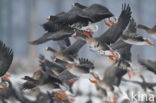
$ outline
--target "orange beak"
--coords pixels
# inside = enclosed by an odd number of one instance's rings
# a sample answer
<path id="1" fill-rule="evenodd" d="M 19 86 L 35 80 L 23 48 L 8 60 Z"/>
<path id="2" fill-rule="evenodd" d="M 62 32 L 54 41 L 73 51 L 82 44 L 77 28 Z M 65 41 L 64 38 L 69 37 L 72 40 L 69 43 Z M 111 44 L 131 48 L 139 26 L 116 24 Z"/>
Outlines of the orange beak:
<path id="1" fill-rule="evenodd" d="M 10 75 L 8 74 L 3 75 L 6 77 L 10 77 Z"/>
<path id="2" fill-rule="evenodd" d="M 6 77 L 2 78 L 6 81 L 9 81 L 9 78 Z"/>
<path id="3" fill-rule="evenodd" d="M 76 5 L 72 4 L 71 7 L 72 8 Z"/>
<path id="4" fill-rule="evenodd" d="M 49 16 L 44 19 L 49 21 L 50 19 L 50 17 Z"/>
<path id="5" fill-rule="evenodd" d="M 73 38 L 77 39 L 77 35 L 75 34 L 72 35 Z"/>
<path id="6" fill-rule="evenodd" d="M 47 47 L 45 49 L 47 52 L 49 48 Z"/>
<path id="7" fill-rule="evenodd" d="M 20 79 L 25 80 L 24 76 L 23 78 Z"/>

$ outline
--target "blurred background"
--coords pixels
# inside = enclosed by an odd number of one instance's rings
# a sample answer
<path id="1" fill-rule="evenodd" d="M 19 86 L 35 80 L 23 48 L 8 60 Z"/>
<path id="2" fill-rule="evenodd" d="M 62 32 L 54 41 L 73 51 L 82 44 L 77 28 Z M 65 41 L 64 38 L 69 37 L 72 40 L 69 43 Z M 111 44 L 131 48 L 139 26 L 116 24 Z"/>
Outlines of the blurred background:
<path id="1" fill-rule="evenodd" d="M 118 17 L 121 11 L 121 5 L 124 3 L 129 3 L 132 9 L 132 15 L 138 24 L 144 24 L 150 27 L 152 27 L 156 22 L 156 7 L 155 9 L 156 4 L 156 0 L 0 0 L 0 40 L 1 40 L 7 44 L 7 46 L 11 47 L 13 49 L 15 56 L 14 60 L 14 64 L 20 62 L 28 63 L 32 67 L 30 68 L 25 69 L 28 70 L 32 68 L 37 64 L 37 59 L 39 54 L 43 54 L 47 56 L 49 58 L 51 54 L 51 53 L 45 51 L 44 48 L 48 46 L 50 46 L 57 47 L 56 42 L 52 41 L 37 46 L 31 45 L 28 42 L 36 39 L 43 35 L 45 31 L 42 29 L 41 25 L 46 22 L 45 18 L 50 15 L 54 15 L 62 11 L 69 11 L 73 2 L 78 2 L 87 6 L 88 6 L 94 3 L 98 3 L 103 5 L 109 8 L 111 12 L 112 12 Z M 133 57 L 142 56 L 148 59 L 155 59 L 156 57 L 156 47 L 140 46 L 133 46 L 132 51 L 133 49 Z M 100 57 L 101 58 L 102 57 L 98 56 L 94 53 L 90 52 L 88 48 L 86 47 L 80 51 L 82 56 L 85 55 L 89 57 L 93 57 L 96 59 Z M 99 24 L 99 31 L 94 35 L 96 36 L 100 35 L 103 31 L 104 32 L 107 28 L 102 21 Z M 145 31 L 141 30 L 138 30 L 139 33 L 147 38 L 150 38 L 156 45 L 156 39 L 155 41 L 147 35 Z"/>
<path id="2" fill-rule="evenodd" d="M 13 49 L 14 53 L 14 59 L 10 69 L 9 70 L 12 76 L 11 81 L 22 83 L 20 78 L 26 75 L 32 75 L 33 72 L 39 68 L 38 58 L 39 54 L 44 54 L 49 59 L 52 54 L 44 50 L 45 47 L 50 46 L 54 48 L 58 48 L 56 41 L 50 41 L 46 43 L 37 46 L 29 44 L 29 41 L 35 40 L 40 37 L 45 33 L 41 25 L 46 22 L 45 18 L 50 15 L 54 15 L 62 11 L 68 11 L 71 9 L 71 5 L 75 2 L 78 2 L 84 5 L 88 6 L 94 3 L 98 3 L 103 5 L 107 7 L 117 17 L 120 15 L 122 4 L 126 3 L 130 4 L 132 11 L 132 16 L 138 24 L 143 24 L 151 27 L 156 24 L 156 0 L 0 0 L 0 38 L 5 44 Z M 97 69 L 100 68 L 98 73 L 101 74 L 104 72 L 104 68 L 108 67 L 109 61 L 104 57 L 100 56 L 93 52 L 92 53 L 89 49 L 87 45 L 81 49 L 79 53 L 81 57 L 85 56 L 95 63 L 95 66 Z M 156 47 L 140 46 L 133 46 L 132 51 L 133 59 L 134 59 L 133 63 L 135 63 L 137 57 L 139 56 L 148 59 L 156 60 Z M 89 83 L 88 79 L 84 79 L 77 83 L 77 88 L 83 88 L 82 92 L 88 92 L 92 90 L 96 90 L 95 86 Z M 141 68 L 136 74 L 142 73 L 147 76 L 146 81 L 156 81 L 154 75 L 147 71 L 146 71 L 137 65 L 133 67 L 136 69 Z M 99 27 L 98 33 L 97 31 L 94 36 L 97 36 L 104 32 L 107 28 L 102 21 L 98 23 Z M 149 39 L 156 44 L 156 40 L 152 39 L 146 32 L 142 30 L 138 30 L 138 33 Z M 84 98 L 80 98 L 77 103 L 85 103 L 82 102 Z M 100 100 L 96 99 L 96 103 L 101 103 Z M 122 88 L 128 87 L 126 83 Z M 128 88 L 133 88 L 130 84 Z M 84 86 L 84 83 L 88 83 L 88 84 Z M 140 79 L 138 76 L 136 80 Z M 71 37 L 72 42 L 74 41 Z M 94 92 L 94 94 L 96 93 L 98 92 Z M 19 86 L 14 86 L 17 87 Z"/>

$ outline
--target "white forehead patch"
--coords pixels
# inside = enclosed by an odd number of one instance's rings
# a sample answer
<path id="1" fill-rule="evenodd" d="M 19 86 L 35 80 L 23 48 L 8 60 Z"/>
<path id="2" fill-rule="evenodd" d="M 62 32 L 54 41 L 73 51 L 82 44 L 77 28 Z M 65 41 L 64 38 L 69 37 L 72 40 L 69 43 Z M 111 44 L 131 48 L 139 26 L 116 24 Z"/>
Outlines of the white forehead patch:
<path id="1" fill-rule="evenodd" d="M 50 16 L 49 16 L 46 18 L 50 19 Z"/>

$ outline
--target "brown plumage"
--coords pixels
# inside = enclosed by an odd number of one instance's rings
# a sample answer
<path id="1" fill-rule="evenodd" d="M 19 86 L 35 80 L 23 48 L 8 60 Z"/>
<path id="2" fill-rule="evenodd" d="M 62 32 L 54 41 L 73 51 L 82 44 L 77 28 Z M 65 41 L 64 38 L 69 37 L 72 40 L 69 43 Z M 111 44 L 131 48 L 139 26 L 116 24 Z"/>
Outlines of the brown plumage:
<path id="1" fill-rule="evenodd" d="M 48 84 L 53 86 L 55 88 L 59 88 L 59 83 L 62 83 L 59 79 L 49 75 L 45 72 L 41 70 L 36 70 L 38 71 L 35 71 L 32 77 L 26 76 L 23 78 L 21 79 L 28 81 L 24 83 L 23 86 L 24 89 L 31 89 L 35 87 L 44 85 Z"/>
<path id="2" fill-rule="evenodd" d="M 83 58 L 79 58 L 78 62 L 76 62 L 68 63 L 68 62 L 57 59 L 56 58 L 56 62 L 60 63 L 64 65 L 65 65 L 65 66 L 69 72 L 79 77 L 80 76 L 83 74 L 87 74 L 90 73 L 90 70 L 94 69 L 94 64 L 90 61 L 87 59 Z"/>
<path id="3" fill-rule="evenodd" d="M 50 47 L 46 48 L 46 50 L 51 51 L 53 53 L 54 57 L 65 61 L 74 61 L 74 60 L 77 56 L 78 53 L 80 49 L 84 46 L 85 42 L 84 40 L 78 39 L 77 41 L 65 49 L 63 50 L 57 51 Z"/>
<path id="4" fill-rule="evenodd" d="M 102 96 L 106 96 L 106 101 L 107 99 L 107 97 L 113 97 L 113 103 L 117 102 L 116 101 L 116 91 L 117 91 L 115 87 L 118 87 L 120 85 L 121 79 L 127 72 L 128 71 L 120 68 L 115 64 L 113 64 L 113 65 L 107 68 L 104 74 L 104 76 L 102 80 L 97 76 L 93 73 L 92 74 L 95 79 L 95 81 L 90 79 L 90 82 L 97 84 L 96 85 L 97 90 L 102 94 L 104 95 Z"/>
<path id="5" fill-rule="evenodd" d="M 137 29 L 136 31 L 136 23 L 133 18 L 130 20 L 130 21 L 128 29 L 124 34 L 125 35 L 121 35 L 120 39 L 129 44 L 136 45 L 142 45 L 155 46 L 155 44 L 154 44 L 149 40 L 145 38 L 144 37 L 139 35 L 139 34 L 136 33 Z"/>
<path id="6" fill-rule="evenodd" d="M 152 38 L 156 39 L 156 25 L 155 25 L 151 28 L 148 27 L 144 25 L 140 24 L 136 26 L 137 28 L 145 30 Z"/>
<path id="7" fill-rule="evenodd" d="M 89 37 L 90 38 L 84 38 L 84 36 L 83 37 L 80 35 L 76 35 L 82 38 L 83 39 L 85 39 L 86 42 L 92 50 L 98 52 L 98 54 L 103 55 L 109 56 L 113 56 L 117 59 L 119 59 L 112 50 L 110 46 L 112 44 L 116 42 L 120 37 L 127 26 L 130 20 L 131 16 L 131 9 L 129 5 L 124 4 L 123 6 L 122 4 L 122 10 L 120 15 L 118 19 L 118 22 L 110 28 L 105 32 L 98 37 L 93 38 Z"/>

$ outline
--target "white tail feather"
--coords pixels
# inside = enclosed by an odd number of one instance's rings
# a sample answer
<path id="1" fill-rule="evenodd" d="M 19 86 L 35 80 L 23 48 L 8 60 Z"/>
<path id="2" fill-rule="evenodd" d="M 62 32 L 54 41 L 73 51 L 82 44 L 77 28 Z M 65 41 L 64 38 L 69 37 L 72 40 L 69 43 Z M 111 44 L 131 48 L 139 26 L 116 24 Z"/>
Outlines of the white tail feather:
<path id="1" fill-rule="evenodd" d="M 81 30 L 86 30 L 87 32 L 89 28 L 90 29 L 94 32 L 96 32 L 98 29 L 98 25 L 94 24 L 91 24 L 85 27 L 82 27 Z"/>

